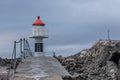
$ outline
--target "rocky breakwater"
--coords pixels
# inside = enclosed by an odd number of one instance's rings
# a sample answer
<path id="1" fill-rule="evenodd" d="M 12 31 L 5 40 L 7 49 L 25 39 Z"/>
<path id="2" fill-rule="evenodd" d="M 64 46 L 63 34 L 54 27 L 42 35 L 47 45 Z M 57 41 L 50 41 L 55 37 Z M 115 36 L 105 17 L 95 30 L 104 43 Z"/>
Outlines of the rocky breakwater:
<path id="1" fill-rule="evenodd" d="M 67 57 L 64 57 L 60 56 L 56 58 L 60 61 L 60 62 L 72 76 L 72 78 L 66 78 L 63 80 L 120 80 L 120 41 L 116 40 L 101 40 L 97 41 L 90 49 L 88 49 L 83 50 L 77 54 Z"/>

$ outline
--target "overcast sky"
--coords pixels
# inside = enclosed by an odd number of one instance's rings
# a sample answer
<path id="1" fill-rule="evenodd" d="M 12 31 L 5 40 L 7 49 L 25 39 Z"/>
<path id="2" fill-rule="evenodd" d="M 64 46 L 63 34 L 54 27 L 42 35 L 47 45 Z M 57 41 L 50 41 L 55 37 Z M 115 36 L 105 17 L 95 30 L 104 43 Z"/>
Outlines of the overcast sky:
<path id="1" fill-rule="evenodd" d="M 0 3 L 0 56 L 3 57 L 10 57 L 12 53 L 14 40 L 18 40 L 21 38 L 25 38 L 29 39 L 31 46 L 33 43 L 31 42 L 33 41 L 28 38 L 32 33 L 32 24 L 38 15 L 42 17 L 40 18 L 45 22 L 46 26 L 45 26 L 48 31 L 49 35 L 49 38 L 45 40 L 45 52 L 50 53 L 50 55 L 52 51 L 55 51 L 57 55 L 61 55 L 60 54 L 65 56 L 77 53 L 83 49 L 91 47 L 94 43 L 95 42 L 100 39 L 107 39 L 107 30 L 110 29 L 110 33 L 111 39 L 120 40 L 120 35 L 119 37 L 120 31 L 120 0 L 33 0 L 1 0 Z"/>

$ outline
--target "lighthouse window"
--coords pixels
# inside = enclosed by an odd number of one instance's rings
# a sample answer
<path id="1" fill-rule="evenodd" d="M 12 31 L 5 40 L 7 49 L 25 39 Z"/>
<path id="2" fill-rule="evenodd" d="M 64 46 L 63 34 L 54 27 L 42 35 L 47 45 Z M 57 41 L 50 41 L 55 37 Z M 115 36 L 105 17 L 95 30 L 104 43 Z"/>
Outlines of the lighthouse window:
<path id="1" fill-rule="evenodd" d="M 43 52 L 43 43 L 35 43 L 35 52 Z"/>

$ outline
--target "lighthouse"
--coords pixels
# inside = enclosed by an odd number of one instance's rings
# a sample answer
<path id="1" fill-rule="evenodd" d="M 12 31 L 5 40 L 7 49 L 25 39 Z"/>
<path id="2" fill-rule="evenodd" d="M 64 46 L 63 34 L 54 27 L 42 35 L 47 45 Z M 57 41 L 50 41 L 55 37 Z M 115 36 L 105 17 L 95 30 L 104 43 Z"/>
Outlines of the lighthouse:
<path id="1" fill-rule="evenodd" d="M 40 17 L 39 15 L 32 25 L 32 35 L 29 37 L 32 38 L 35 40 L 34 45 L 34 55 L 37 56 L 44 56 L 44 49 L 43 45 L 44 47 L 43 39 L 48 38 L 48 36 L 47 32 L 45 28 L 45 24 L 40 18 Z"/>

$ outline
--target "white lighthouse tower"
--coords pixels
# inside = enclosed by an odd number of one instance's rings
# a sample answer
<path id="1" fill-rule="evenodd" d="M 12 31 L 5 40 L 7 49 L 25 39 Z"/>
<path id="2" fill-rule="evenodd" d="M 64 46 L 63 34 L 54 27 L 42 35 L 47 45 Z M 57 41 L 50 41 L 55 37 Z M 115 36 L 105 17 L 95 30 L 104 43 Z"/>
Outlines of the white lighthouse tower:
<path id="1" fill-rule="evenodd" d="M 32 36 L 29 37 L 35 39 L 34 48 L 34 55 L 37 56 L 44 56 L 44 51 L 43 44 L 44 46 L 43 41 L 44 38 L 48 38 L 48 36 L 47 32 L 45 28 L 45 24 L 40 18 L 40 16 L 38 16 L 34 23 L 31 25 L 33 26 L 32 29 Z"/>

